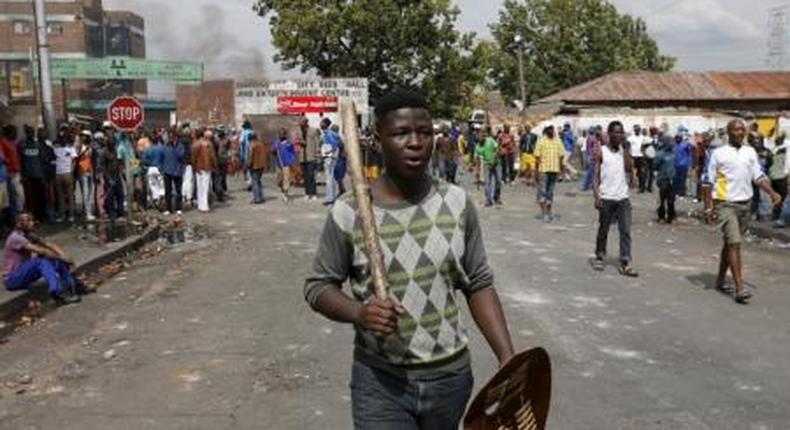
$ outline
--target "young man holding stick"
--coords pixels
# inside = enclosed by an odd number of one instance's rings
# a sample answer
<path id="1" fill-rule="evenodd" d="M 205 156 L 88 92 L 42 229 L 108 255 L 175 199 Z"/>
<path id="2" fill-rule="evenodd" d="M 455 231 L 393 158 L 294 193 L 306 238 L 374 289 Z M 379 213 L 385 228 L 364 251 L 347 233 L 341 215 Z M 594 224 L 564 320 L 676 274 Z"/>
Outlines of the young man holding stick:
<path id="1" fill-rule="evenodd" d="M 421 96 L 405 90 L 398 90 L 380 99 L 375 110 L 377 121 L 376 136 L 385 157 L 386 173 L 370 184 L 374 218 L 384 262 L 384 276 L 389 286 L 387 298 L 377 298 L 372 289 L 371 267 L 363 247 L 362 217 L 357 215 L 358 202 L 347 196 L 337 200 L 325 224 L 312 272 L 305 285 L 305 298 L 314 310 L 335 321 L 354 324 L 356 331 L 351 383 L 353 420 L 355 429 L 457 429 L 473 386 L 466 331 L 460 321 L 457 291 L 463 293 L 473 317 L 502 365 L 513 356 L 513 349 L 499 298 L 493 286 L 493 274 L 488 264 L 474 203 L 461 188 L 449 184 L 439 185 L 428 176 L 433 143 L 433 127 L 427 101 Z M 350 279 L 352 296 L 342 292 L 341 285 Z"/>

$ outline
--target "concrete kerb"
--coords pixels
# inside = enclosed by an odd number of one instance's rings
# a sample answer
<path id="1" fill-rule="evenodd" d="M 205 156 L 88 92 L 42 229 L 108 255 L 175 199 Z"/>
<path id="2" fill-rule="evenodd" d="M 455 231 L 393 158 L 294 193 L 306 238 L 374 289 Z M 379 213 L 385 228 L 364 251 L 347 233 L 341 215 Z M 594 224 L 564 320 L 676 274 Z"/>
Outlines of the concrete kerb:
<path id="1" fill-rule="evenodd" d="M 160 225 L 157 223 L 148 227 L 139 235 L 128 239 L 119 246 L 106 252 L 102 253 L 79 264 L 74 270 L 75 275 L 81 275 L 94 272 L 102 266 L 111 262 L 129 253 L 136 251 L 148 243 L 158 238 L 160 233 Z M 21 291 L 14 295 L 5 297 L 5 300 L 0 300 L 0 321 L 8 320 L 16 316 L 26 308 L 30 300 L 38 300 L 43 302 L 49 300 L 49 296 L 42 284 L 36 285 L 30 290 Z"/>

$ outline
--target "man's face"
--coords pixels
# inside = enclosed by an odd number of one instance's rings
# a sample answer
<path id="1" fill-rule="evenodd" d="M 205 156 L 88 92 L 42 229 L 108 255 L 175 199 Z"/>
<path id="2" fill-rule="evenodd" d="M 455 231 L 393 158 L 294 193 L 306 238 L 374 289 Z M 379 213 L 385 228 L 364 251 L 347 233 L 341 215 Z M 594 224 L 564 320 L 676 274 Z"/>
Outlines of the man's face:
<path id="1" fill-rule="evenodd" d="M 615 125 L 609 133 L 609 137 L 610 143 L 614 148 L 618 148 L 624 143 L 625 139 L 625 133 L 623 127 L 619 125 Z"/>
<path id="2" fill-rule="evenodd" d="M 641 134 L 641 127 L 637 125 L 636 124 L 633 128 L 635 136 L 636 134 L 637 136 Z"/>
<path id="3" fill-rule="evenodd" d="M 739 145 L 743 143 L 746 132 L 746 127 L 742 121 L 733 121 L 729 123 L 727 128 L 729 140 L 730 143 Z"/>
<path id="4" fill-rule="evenodd" d="M 280 139 L 282 140 L 286 140 L 287 138 L 287 132 L 285 129 L 281 129 L 279 135 Z"/>
<path id="5" fill-rule="evenodd" d="M 554 128 L 549 128 L 546 133 L 547 137 L 551 139 L 553 139 L 555 136 L 555 132 Z"/>
<path id="6" fill-rule="evenodd" d="M 378 130 L 378 139 L 381 144 L 387 164 L 388 171 L 394 175 L 408 179 L 417 179 L 423 176 L 430 160 L 433 148 L 433 128 L 431 115 L 426 109 L 416 108 L 403 108 L 387 113 L 384 117 Z"/>
<path id="7" fill-rule="evenodd" d="M 26 213 L 20 215 L 17 222 L 17 228 L 21 230 L 26 232 L 32 229 L 34 224 L 32 216 Z"/>

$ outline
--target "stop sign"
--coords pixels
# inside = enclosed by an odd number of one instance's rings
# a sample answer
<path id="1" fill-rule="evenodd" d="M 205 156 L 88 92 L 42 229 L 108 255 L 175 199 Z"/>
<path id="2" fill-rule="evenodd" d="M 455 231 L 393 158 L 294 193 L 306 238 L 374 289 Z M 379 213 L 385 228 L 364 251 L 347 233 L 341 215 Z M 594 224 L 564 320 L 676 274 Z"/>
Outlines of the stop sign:
<path id="1" fill-rule="evenodd" d="M 122 131 L 131 131 L 136 129 L 144 122 L 144 110 L 142 105 L 138 100 L 133 97 L 127 96 L 121 96 L 114 99 L 109 105 L 107 109 L 107 116 L 109 121 L 118 129 Z"/>

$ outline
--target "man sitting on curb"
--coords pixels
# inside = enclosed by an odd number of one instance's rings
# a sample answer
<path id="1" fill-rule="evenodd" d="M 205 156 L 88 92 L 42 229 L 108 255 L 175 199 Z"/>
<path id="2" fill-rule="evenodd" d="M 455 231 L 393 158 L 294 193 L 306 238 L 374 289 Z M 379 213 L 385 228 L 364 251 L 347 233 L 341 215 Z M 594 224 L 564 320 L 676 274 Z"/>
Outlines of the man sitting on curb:
<path id="1" fill-rule="evenodd" d="M 54 244 L 43 240 L 32 232 L 34 224 L 32 215 L 28 213 L 21 213 L 16 219 L 16 229 L 7 237 L 4 248 L 4 263 L 3 280 L 6 287 L 9 291 L 27 289 L 36 281 L 42 277 L 46 280 L 49 292 L 56 304 L 61 305 L 80 302 L 80 296 L 74 293 L 83 291 L 81 284 L 71 273 L 71 268 L 75 265 L 74 260 L 67 256 L 61 248 Z M 66 294 L 67 290 L 73 294 Z"/>

